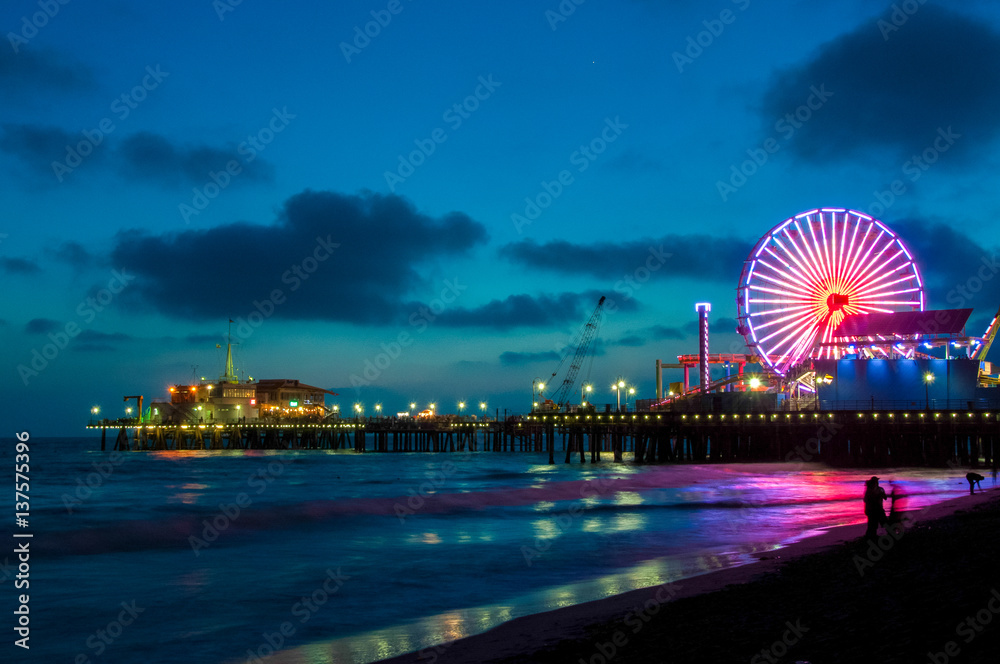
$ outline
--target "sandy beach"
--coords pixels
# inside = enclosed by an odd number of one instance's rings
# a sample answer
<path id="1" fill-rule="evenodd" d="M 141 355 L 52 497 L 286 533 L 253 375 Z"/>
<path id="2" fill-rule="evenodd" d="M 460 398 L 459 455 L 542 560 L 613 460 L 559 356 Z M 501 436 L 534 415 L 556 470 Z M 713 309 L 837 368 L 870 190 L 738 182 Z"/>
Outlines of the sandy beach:
<path id="1" fill-rule="evenodd" d="M 836 527 L 763 557 L 759 562 L 510 621 L 485 633 L 384 661 L 453 664 L 468 662 L 555 662 L 598 664 L 605 662 L 808 662 L 812 664 L 836 662 L 996 662 L 1000 656 L 1000 569 L 996 558 L 1000 541 L 1000 490 L 994 489 L 952 499 L 917 512 L 906 512 L 894 535 L 883 534 L 874 542 L 863 539 L 865 524 Z"/>

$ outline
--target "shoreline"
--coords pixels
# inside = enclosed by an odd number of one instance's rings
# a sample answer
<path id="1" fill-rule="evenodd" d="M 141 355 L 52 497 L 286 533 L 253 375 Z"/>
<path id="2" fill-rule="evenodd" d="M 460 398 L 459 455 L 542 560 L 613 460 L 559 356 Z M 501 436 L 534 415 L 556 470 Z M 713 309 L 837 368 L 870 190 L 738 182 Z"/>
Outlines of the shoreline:
<path id="1" fill-rule="evenodd" d="M 721 596 L 733 588 L 752 594 L 766 594 L 765 581 L 781 578 L 791 563 L 807 563 L 822 556 L 847 555 L 846 581 L 877 577 L 890 567 L 879 564 L 878 550 L 870 553 L 863 538 L 865 523 L 834 526 L 815 536 L 805 538 L 773 552 L 759 556 L 757 562 L 712 572 L 649 588 L 635 590 L 615 596 L 514 619 L 480 634 L 383 660 L 387 664 L 528 661 L 598 662 L 602 660 L 631 661 L 629 654 L 662 628 L 684 629 L 685 615 L 666 620 L 665 614 L 680 612 L 680 606 L 698 599 L 713 614 L 712 604 L 726 602 Z M 898 539 L 882 539 L 886 557 L 897 543 L 919 539 L 913 533 L 928 530 L 933 523 L 954 521 L 957 516 L 975 509 L 996 512 L 1000 504 L 1000 488 L 989 488 L 972 495 L 965 494 L 921 509 L 902 513 L 907 526 Z M 761 635 L 758 640 L 771 642 L 775 638 Z M 789 622 L 794 620 L 793 611 L 786 611 Z M 729 634 L 724 629 L 718 636 L 724 640 Z M 999 624 L 994 638 L 1000 639 Z M 670 657 L 669 661 L 687 661 Z M 991 532 L 996 542 L 1000 536 Z M 898 550 L 910 548 L 902 544 Z M 780 628 L 775 636 L 782 637 Z"/>

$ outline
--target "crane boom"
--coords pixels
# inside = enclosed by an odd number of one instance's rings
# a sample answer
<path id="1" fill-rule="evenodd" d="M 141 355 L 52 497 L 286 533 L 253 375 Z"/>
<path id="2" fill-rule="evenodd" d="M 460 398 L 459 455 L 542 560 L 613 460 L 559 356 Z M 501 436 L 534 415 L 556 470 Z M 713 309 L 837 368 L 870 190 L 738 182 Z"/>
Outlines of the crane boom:
<path id="1" fill-rule="evenodd" d="M 600 326 L 602 308 L 606 298 L 602 296 L 599 301 L 596 308 L 584 327 L 572 362 L 565 378 L 555 396 L 554 400 L 558 407 L 564 407 L 575 385 L 577 376 L 582 365 L 592 347 Z"/>

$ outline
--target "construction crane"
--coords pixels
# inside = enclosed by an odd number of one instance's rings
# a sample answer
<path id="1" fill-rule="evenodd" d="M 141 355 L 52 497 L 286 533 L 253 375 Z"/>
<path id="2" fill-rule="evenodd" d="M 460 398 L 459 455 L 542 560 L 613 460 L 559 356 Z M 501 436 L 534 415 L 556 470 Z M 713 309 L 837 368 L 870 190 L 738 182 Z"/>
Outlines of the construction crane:
<path id="1" fill-rule="evenodd" d="M 573 392 L 578 374 L 583 362 L 590 353 L 599 330 L 603 305 L 606 298 L 602 295 L 593 313 L 582 330 L 579 343 L 575 351 L 572 362 L 564 379 L 555 394 L 550 407 L 556 409 L 565 406 Z M 552 375 L 553 380 L 559 372 L 568 354 L 567 354 Z"/>

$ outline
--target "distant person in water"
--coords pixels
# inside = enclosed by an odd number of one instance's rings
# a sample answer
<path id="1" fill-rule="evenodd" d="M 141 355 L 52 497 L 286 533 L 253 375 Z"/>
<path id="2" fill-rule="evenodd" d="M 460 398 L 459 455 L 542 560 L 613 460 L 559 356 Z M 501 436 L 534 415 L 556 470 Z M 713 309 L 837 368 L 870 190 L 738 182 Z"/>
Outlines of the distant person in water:
<path id="1" fill-rule="evenodd" d="M 868 519 L 866 538 L 874 538 L 877 534 L 878 526 L 881 525 L 888 530 L 888 521 L 882 504 L 887 498 L 885 491 L 879 484 L 879 478 L 874 476 L 867 480 L 864 496 L 865 513 Z"/>
<path id="2" fill-rule="evenodd" d="M 985 477 L 975 472 L 969 472 L 966 476 L 967 481 L 969 482 L 970 488 L 970 495 L 974 494 L 974 485 L 978 484 L 981 491 L 981 484 L 979 484 Z"/>

